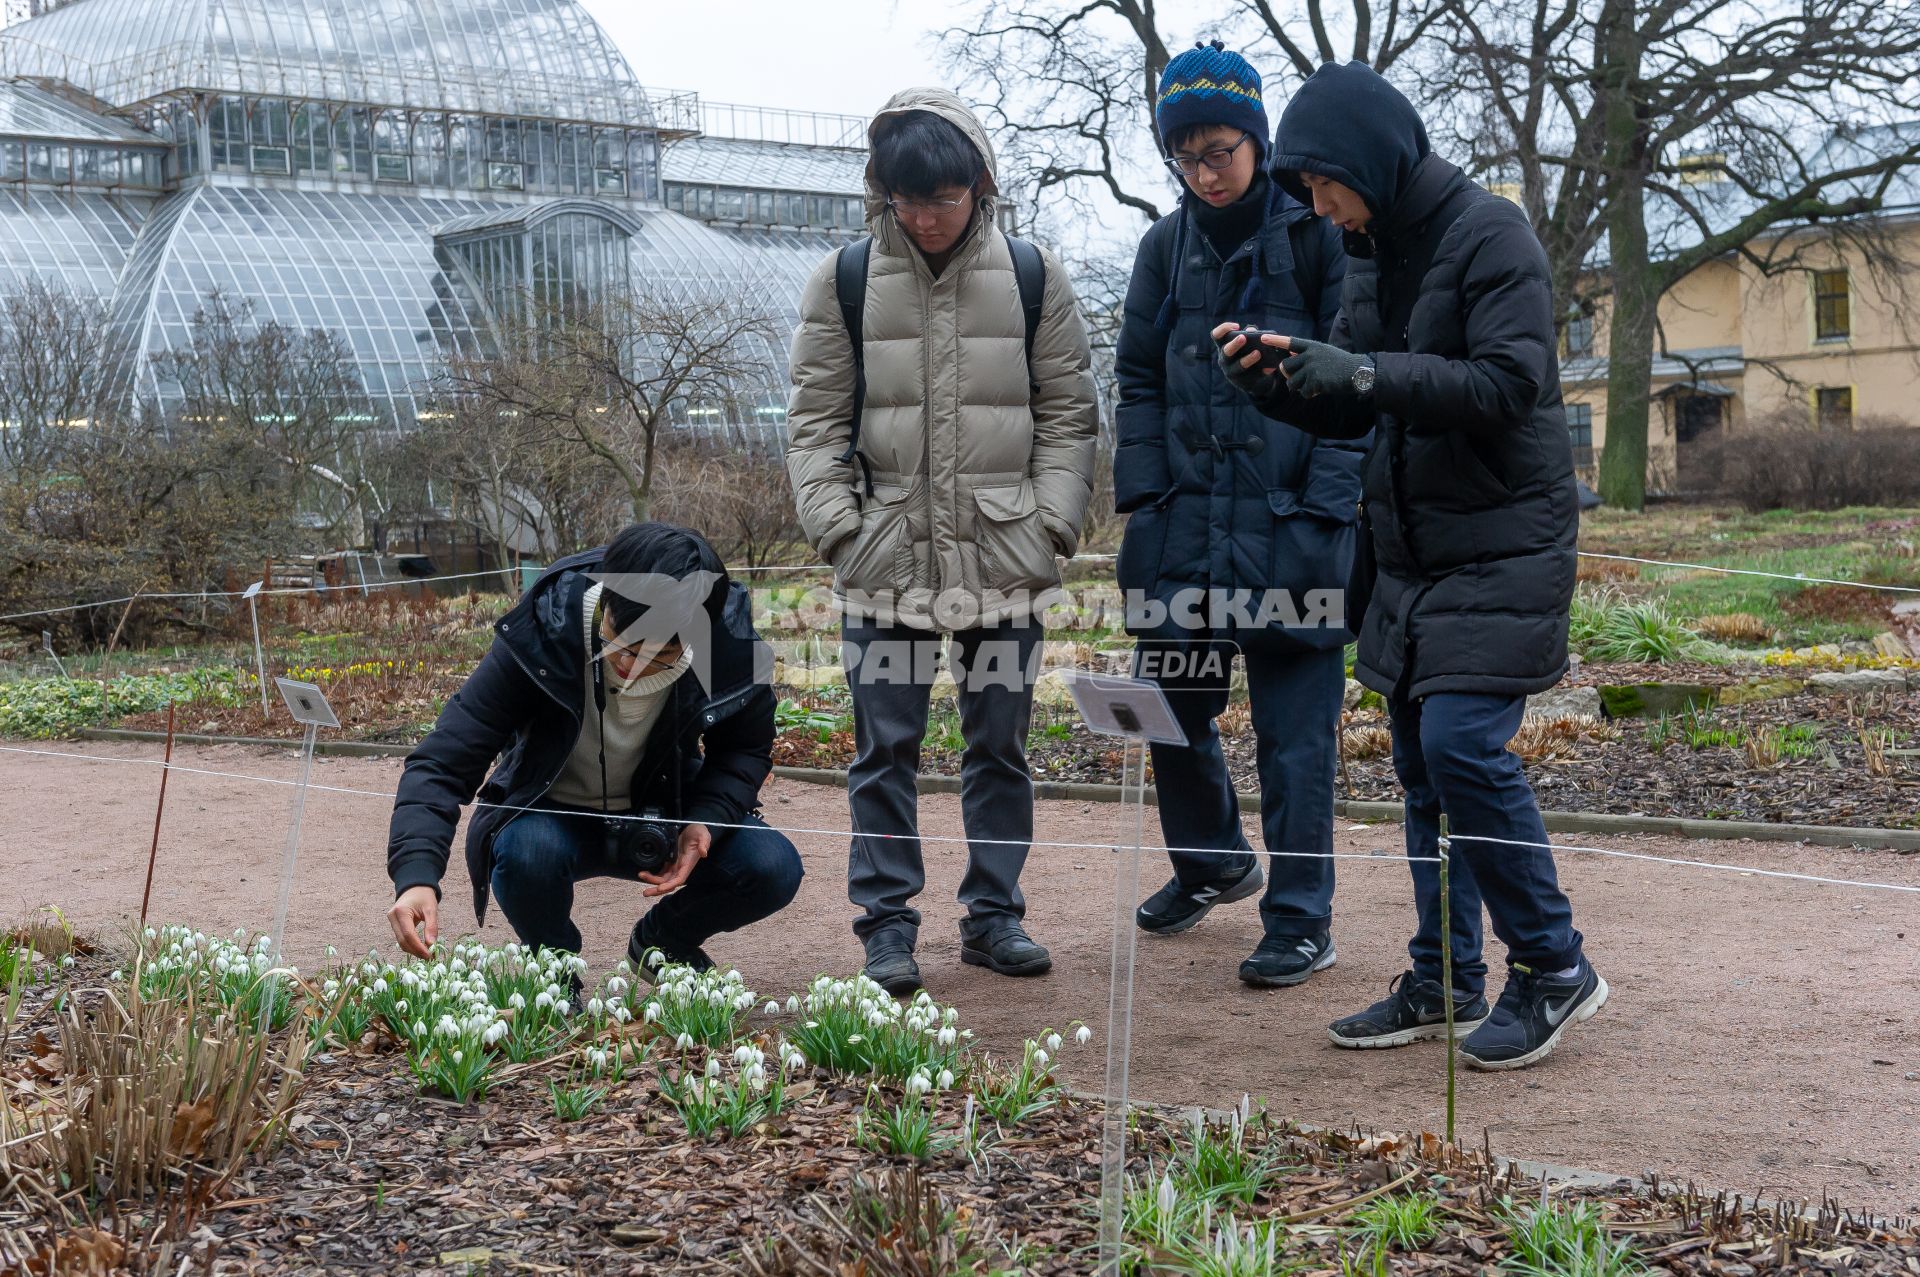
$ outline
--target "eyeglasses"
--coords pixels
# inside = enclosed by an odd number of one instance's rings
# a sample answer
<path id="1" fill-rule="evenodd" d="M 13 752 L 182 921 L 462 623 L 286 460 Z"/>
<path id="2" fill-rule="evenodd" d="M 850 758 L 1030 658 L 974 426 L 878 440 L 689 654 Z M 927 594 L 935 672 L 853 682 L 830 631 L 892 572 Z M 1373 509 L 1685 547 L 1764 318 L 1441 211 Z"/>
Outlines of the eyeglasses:
<path id="1" fill-rule="evenodd" d="M 1209 150 L 1197 156 L 1179 154 L 1167 157 L 1163 162 L 1169 170 L 1180 176 L 1194 176 L 1202 165 L 1216 171 L 1227 169 L 1233 163 L 1234 152 L 1252 138 L 1252 134 L 1243 131 L 1240 138 L 1230 146 Z"/>
<path id="2" fill-rule="evenodd" d="M 934 200 L 888 198 L 887 205 L 897 217 L 944 217 L 970 204 L 973 199 L 972 187 L 968 189 L 968 194 L 958 199 Z"/>

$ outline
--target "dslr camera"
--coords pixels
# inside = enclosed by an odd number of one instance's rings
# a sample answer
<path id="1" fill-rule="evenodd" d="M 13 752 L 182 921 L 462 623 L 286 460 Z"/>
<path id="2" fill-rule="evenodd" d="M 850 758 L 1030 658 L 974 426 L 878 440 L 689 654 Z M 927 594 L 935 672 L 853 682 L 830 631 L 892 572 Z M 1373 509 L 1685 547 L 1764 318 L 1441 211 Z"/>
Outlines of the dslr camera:
<path id="1" fill-rule="evenodd" d="M 641 873 L 659 874 L 675 860 L 679 827 L 663 819 L 659 808 L 646 808 L 637 817 L 616 815 L 603 817 L 603 838 L 608 860 L 636 876 Z"/>

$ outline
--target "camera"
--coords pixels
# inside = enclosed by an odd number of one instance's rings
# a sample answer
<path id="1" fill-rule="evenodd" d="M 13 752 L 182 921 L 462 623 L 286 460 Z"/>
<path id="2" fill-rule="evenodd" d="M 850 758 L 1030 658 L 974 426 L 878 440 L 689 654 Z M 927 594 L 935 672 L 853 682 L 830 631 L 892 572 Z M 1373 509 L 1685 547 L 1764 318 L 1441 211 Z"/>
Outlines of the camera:
<path id="1" fill-rule="evenodd" d="M 664 820 L 658 808 L 647 808 L 636 817 L 626 816 L 603 817 L 603 834 L 608 861 L 633 874 L 659 874 L 675 860 L 677 850 L 678 828 Z"/>
<path id="2" fill-rule="evenodd" d="M 1256 350 L 1261 356 L 1259 367 L 1267 369 L 1277 369 L 1285 356 L 1285 352 L 1275 347 L 1264 344 L 1261 340 L 1264 330 L 1254 326 L 1242 326 L 1235 331 L 1227 334 L 1218 341 L 1223 346 L 1237 336 L 1245 338 L 1246 342 L 1233 358 L 1238 361 Z"/>

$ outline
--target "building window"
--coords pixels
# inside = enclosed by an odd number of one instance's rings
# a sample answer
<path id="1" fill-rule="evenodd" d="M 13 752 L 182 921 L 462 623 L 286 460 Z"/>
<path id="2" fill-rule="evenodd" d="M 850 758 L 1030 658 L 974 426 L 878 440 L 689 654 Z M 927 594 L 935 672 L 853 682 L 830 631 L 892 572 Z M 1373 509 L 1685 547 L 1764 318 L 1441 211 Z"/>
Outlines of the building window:
<path id="1" fill-rule="evenodd" d="M 375 159 L 375 178 L 380 181 L 395 182 L 410 182 L 412 173 L 410 155 L 376 154 Z"/>
<path id="2" fill-rule="evenodd" d="M 601 167 L 595 169 L 595 186 L 598 193 L 603 195 L 622 196 L 627 194 L 626 173 L 621 169 Z"/>
<path id="3" fill-rule="evenodd" d="M 1574 465 L 1578 468 L 1591 467 L 1594 463 L 1592 431 L 1592 406 L 1587 404 L 1569 403 L 1564 406 L 1571 441 Z"/>
<path id="4" fill-rule="evenodd" d="M 290 155 L 288 147 L 256 145 L 251 148 L 251 170 L 256 174 L 287 175 L 290 171 Z"/>
<path id="5" fill-rule="evenodd" d="M 1851 334 L 1850 295 L 1848 272 L 1843 269 L 1814 272 L 1813 280 L 1816 341 L 1846 340 Z"/>
<path id="6" fill-rule="evenodd" d="M 1570 316 L 1565 327 L 1563 342 L 1564 357 L 1570 359 L 1583 359 L 1593 357 L 1594 331 L 1593 315 L 1585 313 L 1577 313 Z"/>
<path id="7" fill-rule="evenodd" d="M 1816 424 L 1821 431 L 1851 430 L 1853 426 L 1853 392 L 1851 387 L 1822 387 L 1815 390 Z"/>
<path id="8" fill-rule="evenodd" d="M 491 189 L 517 191 L 524 189 L 524 171 L 521 163 L 500 161 L 490 161 L 487 166 L 488 185 Z"/>
<path id="9" fill-rule="evenodd" d="M 0 181 L 20 181 L 25 175 L 24 153 L 24 144 L 16 141 L 0 141 Z"/>

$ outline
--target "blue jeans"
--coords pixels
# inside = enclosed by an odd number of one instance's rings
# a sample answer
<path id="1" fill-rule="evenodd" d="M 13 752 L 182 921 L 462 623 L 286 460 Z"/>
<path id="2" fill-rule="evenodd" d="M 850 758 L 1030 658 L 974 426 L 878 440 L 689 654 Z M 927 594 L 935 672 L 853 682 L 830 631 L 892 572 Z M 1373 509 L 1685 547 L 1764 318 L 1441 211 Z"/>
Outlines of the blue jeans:
<path id="1" fill-rule="evenodd" d="M 1344 683 L 1343 652 L 1338 647 L 1327 650 L 1274 651 L 1256 648 L 1244 655 L 1259 778 L 1262 834 L 1267 851 L 1331 854 L 1339 719 Z M 1184 670 L 1176 674 L 1164 664 L 1156 678 L 1190 744 L 1151 744 L 1161 828 L 1168 845 L 1250 852 L 1215 719 L 1228 705 L 1235 644 L 1215 641 L 1185 649 Z M 1331 859 L 1267 858 L 1268 883 L 1260 908 L 1266 934 L 1283 937 L 1312 936 L 1328 930 L 1334 885 Z M 1178 881 L 1194 887 L 1244 870 L 1249 858 L 1175 852 L 1169 854 Z M 1176 664 L 1172 648 L 1143 642 L 1141 652 L 1165 653 Z M 1142 673 L 1153 672 L 1144 655 L 1136 661 Z"/>
<path id="2" fill-rule="evenodd" d="M 1409 857 L 1437 856 L 1440 815 L 1447 815 L 1450 835 L 1476 835 L 1540 844 L 1549 842 L 1537 805 L 1519 758 L 1505 748 L 1523 719 L 1525 697 L 1438 692 L 1415 700 L 1389 699 L 1394 765 L 1406 795 L 1406 844 Z M 1454 989 L 1459 996 L 1479 995 L 1485 988 L 1486 966 L 1482 954 L 1482 902 L 1512 961 L 1549 973 L 1576 965 L 1582 956 L 1582 935 L 1573 927 L 1571 905 L 1559 886 L 1550 850 L 1456 839 L 1452 843 L 1449 901 Z M 1439 907 L 1439 866 L 1425 859 L 1410 862 L 1420 922 L 1409 949 L 1416 977 L 1438 983 L 1442 976 Z"/>
<path id="3" fill-rule="evenodd" d="M 575 882 L 600 877 L 634 878 L 606 859 L 598 812 L 549 805 L 549 809 L 526 811 L 512 818 L 495 836 L 492 891 L 522 944 L 579 953 L 582 936 L 571 918 Z M 716 933 L 735 930 L 772 915 L 793 900 L 804 872 L 800 857 L 789 839 L 750 814 L 741 829 L 715 829 L 710 850 L 680 889 L 654 902 L 650 930 L 660 947 L 674 953 L 688 953 Z"/>

